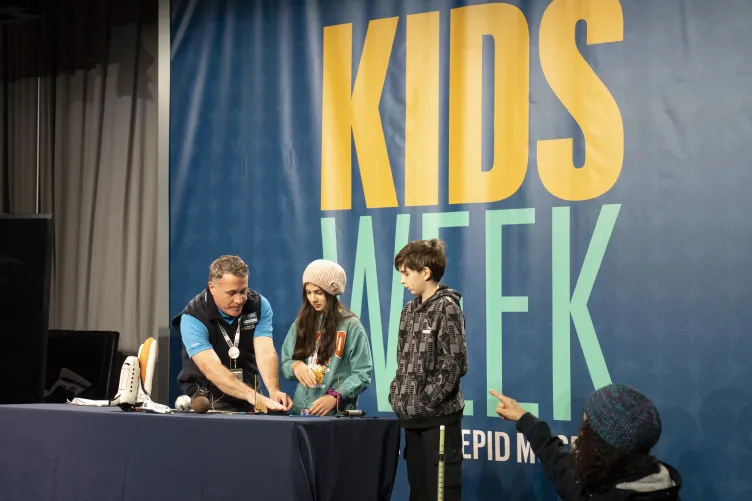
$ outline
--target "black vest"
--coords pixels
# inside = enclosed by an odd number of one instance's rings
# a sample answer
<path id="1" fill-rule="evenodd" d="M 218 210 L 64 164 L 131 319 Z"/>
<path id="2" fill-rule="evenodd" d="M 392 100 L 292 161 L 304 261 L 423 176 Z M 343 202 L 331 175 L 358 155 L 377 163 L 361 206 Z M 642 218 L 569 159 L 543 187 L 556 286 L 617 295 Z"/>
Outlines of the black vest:
<path id="1" fill-rule="evenodd" d="M 256 327 L 261 318 L 261 296 L 256 292 L 249 289 L 248 298 L 244 305 L 240 316 L 229 325 L 223 320 L 209 290 L 205 289 L 190 301 L 183 311 L 172 320 L 172 325 L 180 334 L 180 321 L 183 314 L 191 315 L 203 323 L 209 334 L 209 341 L 223 365 L 229 369 L 232 363 L 228 353 L 229 347 L 219 327 L 220 321 L 232 343 L 240 320 L 241 328 L 238 348 L 240 352 L 236 367 L 243 370 L 243 381 L 253 389 L 256 376 L 260 387 L 262 383 L 258 372 L 253 341 Z M 238 404 L 243 402 L 224 393 L 208 380 L 189 356 L 184 344 L 182 350 L 182 369 L 177 378 L 182 394 L 192 396 L 200 387 L 207 388 L 215 399 L 222 398 L 223 402 Z"/>

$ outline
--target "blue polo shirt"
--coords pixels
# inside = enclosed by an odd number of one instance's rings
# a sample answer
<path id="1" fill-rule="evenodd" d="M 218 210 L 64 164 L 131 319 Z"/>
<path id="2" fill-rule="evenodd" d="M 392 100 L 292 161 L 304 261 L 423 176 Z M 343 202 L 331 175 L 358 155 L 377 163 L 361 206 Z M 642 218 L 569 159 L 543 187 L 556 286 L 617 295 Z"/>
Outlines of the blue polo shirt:
<path id="1" fill-rule="evenodd" d="M 199 320 L 192 316 L 187 314 L 183 314 L 180 319 L 180 328 L 182 341 L 190 358 L 196 354 L 213 348 L 209 341 L 209 334 L 205 325 Z M 262 296 L 260 296 L 261 306 L 261 317 L 257 325 L 254 333 L 254 337 L 272 337 L 273 333 L 272 322 L 273 312 L 269 302 Z M 231 317 L 220 310 L 219 312 L 224 322 L 230 325 L 236 317 Z"/>

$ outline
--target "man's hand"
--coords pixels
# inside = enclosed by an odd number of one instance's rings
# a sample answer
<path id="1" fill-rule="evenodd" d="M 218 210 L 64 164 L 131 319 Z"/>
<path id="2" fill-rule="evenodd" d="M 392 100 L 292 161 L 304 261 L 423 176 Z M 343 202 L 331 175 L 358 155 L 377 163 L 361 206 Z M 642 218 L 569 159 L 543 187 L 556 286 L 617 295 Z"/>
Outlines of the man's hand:
<path id="1" fill-rule="evenodd" d="M 286 411 L 283 405 L 264 396 L 260 394 L 256 394 L 253 392 L 249 392 L 247 399 L 248 402 L 255 407 L 256 402 L 265 405 L 268 410 L 274 410 Z"/>
<path id="2" fill-rule="evenodd" d="M 278 390 L 270 392 L 270 398 L 274 401 L 278 403 L 283 406 L 284 410 L 287 411 L 291 409 L 293 405 L 292 399 L 285 393 Z"/>
<path id="3" fill-rule="evenodd" d="M 315 376 L 312 371 L 305 363 L 299 361 L 294 363 L 293 367 L 293 371 L 295 375 L 298 380 L 304 387 L 309 388 L 316 386 L 316 380 Z"/>
<path id="4" fill-rule="evenodd" d="M 309 410 L 309 415 L 324 416 L 334 409 L 337 403 L 337 399 L 331 395 L 326 395 L 313 402 Z"/>
<path id="5" fill-rule="evenodd" d="M 500 401 L 499 402 L 496 408 L 496 412 L 501 418 L 515 422 L 517 422 L 526 412 L 515 400 L 500 394 L 494 390 L 490 390 L 489 393 Z"/>

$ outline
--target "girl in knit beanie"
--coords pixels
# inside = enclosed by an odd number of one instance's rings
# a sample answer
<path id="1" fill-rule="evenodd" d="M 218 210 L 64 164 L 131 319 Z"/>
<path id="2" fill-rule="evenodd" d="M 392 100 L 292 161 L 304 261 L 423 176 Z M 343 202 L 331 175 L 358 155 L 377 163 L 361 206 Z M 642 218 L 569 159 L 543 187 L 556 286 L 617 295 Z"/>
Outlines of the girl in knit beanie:
<path id="1" fill-rule="evenodd" d="M 496 412 L 501 418 L 517 422 L 517 430 L 525 436 L 542 465 L 545 473 L 556 484 L 557 494 L 565 501 L 678 501 L 682 480 L 678 471 L 650 455 L 651 450 L 659 440 L 662 428 L 659 414 L 655 406 L 646 396 L 629 386 L 612 384 L 593 392 L 586 401 L 582 425 L 571 453 L 566 450 L 561 440 L 553 435 L 547 424 L 526 411 L 515 401 L 492 390 L 491 394 L 499 400 Z"/>
<path id="2" fill-rule="evenodd" d="M 345 271 L 336 263 L 326 260 L 316 260 L 309 264 L 303 274 L 302 306 L 295 321 L 291 326 L 282 347 L 282 373 L 285 378 L 299 381 L 293 399 L 293 413 L 298 414 L 322 416 L 356 408 L 359 395 L 370 385 L 373 365 L 368 338 L 359 319 L 338 301 L 338 296 L 344 292 L 346 281 Z"/>

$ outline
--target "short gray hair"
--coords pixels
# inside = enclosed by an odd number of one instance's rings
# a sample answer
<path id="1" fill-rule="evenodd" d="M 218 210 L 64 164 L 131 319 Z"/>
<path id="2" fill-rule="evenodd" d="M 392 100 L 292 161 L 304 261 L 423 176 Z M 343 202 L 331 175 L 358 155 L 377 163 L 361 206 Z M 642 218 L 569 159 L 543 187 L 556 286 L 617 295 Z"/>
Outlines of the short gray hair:
<path id="1" fill-rule="evenodd" d="M 211 262 L 209 274 L 209 281 L 220 280 L 224 274 L 230 274 L 240 278 L 244 278 L 248 276 L 248 267 L 244 261 L 240 257 L 232 255 L 223 255 Z"/>

